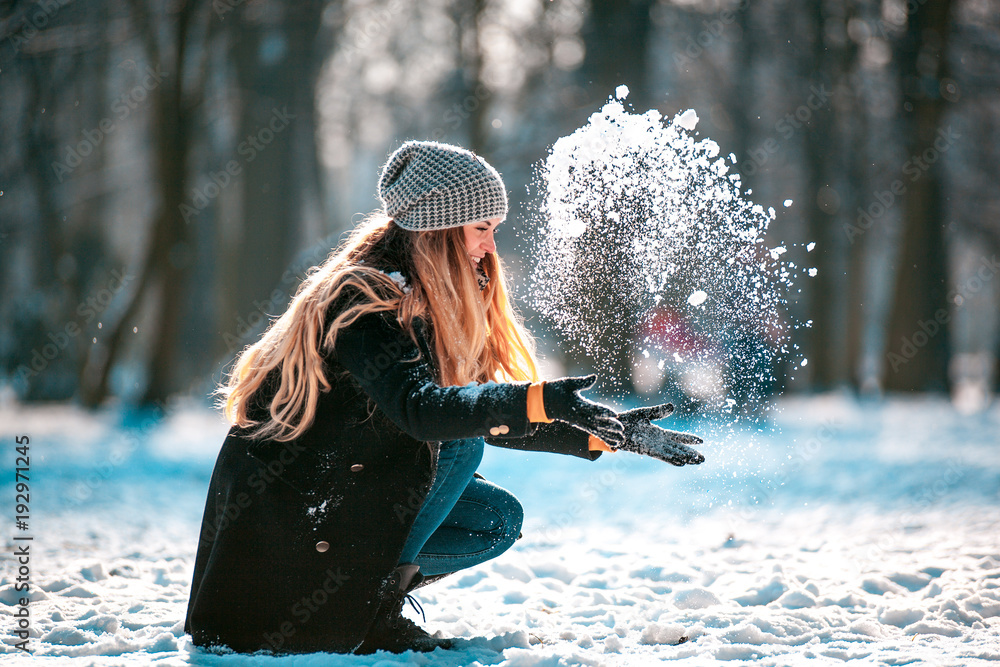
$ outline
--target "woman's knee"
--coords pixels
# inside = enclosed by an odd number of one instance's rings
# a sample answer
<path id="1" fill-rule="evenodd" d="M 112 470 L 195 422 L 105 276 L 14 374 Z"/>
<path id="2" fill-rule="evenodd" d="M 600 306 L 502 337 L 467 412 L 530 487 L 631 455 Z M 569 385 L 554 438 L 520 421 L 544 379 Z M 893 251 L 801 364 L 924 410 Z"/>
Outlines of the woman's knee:
<path id="1" fill-rule="evenodd" d="M 523 524 L 524 514 L 523 508 L 520 502 L 512 493 L 501 487 L 493 485 L 493 492 L 494 496 L 491 503 L 496 511 L 504 517 L 503 524 L 503 534 L 501 541 L 508 547 L 514 543 L 519 535 Z"/>

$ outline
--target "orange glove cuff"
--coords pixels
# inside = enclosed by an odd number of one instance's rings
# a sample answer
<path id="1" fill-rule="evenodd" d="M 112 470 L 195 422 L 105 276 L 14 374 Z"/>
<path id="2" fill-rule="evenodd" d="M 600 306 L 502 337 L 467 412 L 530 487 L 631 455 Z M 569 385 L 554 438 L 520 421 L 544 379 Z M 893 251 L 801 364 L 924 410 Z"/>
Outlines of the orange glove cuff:
<path id="1" fill-rule="evenodd" d="M 613 449 L 602 440 L 591 434 L 589 436 L 588 447 L 589 451 L 599 451 L 614 452 L 617 451 Z"/>
<path id="2" fill-rule="evenodd" d="M 529 422 L 536 423 L 550 423 L 554 420 L 548 418 L 545 412 L 543 396 L 544 381 L 529 385 L 527 392 L 527 414 Z"/>

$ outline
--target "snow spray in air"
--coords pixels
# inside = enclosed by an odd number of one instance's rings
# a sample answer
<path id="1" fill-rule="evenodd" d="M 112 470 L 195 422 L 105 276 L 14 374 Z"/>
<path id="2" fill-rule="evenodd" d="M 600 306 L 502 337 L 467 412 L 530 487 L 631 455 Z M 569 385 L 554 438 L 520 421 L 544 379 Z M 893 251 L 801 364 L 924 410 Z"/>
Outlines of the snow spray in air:
<path id="1" fill-rule="evenodd" d="M 767 248 L 763 237 L 776 212 L 749 201 L 741 190 L 740 174 L 732 173 L 716 142 L 693 137 L 698 116 L 690 109 L 665 122 L 656 110 L 632 115 L 621 104 L 629 90 L 620 85 L 615 96 L 581 128 L 556 142 L 534 179 L 541 201 L 539 258 L 530 281 L 533 306 L 553 321 L 557 330 L 583 352 L 601 375 L 604 390 L 618 394 L 623 403 L 670 399 L 683 411 L 717 419 L 730 426 L 742 415 L 754 417 L 767 410 L 769 397 L 778 389 L 779 363 L 789 363 L 794 351 L 788 332 L 795 326 L 783 306 L 794 275 L 806 272 L 783 257 L 785 247 Z"/>

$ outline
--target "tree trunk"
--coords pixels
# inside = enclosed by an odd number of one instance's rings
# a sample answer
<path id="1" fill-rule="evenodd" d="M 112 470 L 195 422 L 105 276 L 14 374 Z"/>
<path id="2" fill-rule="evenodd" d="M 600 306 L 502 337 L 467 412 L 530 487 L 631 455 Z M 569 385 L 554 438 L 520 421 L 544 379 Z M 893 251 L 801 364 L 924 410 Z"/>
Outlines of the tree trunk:
<path id="1" fill-rule="evenodd" d="M 587 105 L 595 110 L 610 96 L 614 96 L 617 85 L 626 84 L 629 88 L 628 102 L 636 109 L 645 110 L 650 104 L 647 79 L 647 54 L 651 25 L 650 14 L 651 0 L 590 0 L 590 13 L 582 33 L 586 51 L 580 74 L 584 81 L 584 88 L 598 97 Z M 596 347 L 606 358 L 588 360 L 601 374 L 605 388 L 628 393 L 633 389 L 632 374 L 634 343 L 637 333 L 638 312 L 621 312 L 630 308 L 614 297 L 615 289 L 609 285 L 596 285 L 593 300 L 594 312 L 588 313 L 589 331 L 605 333 L 596 336 Z M 627 271 L 630 231 L 625 224 L 617 227 L 610 221 L 600 221 L 608 233 L 619 238 L 605 256 L 608 262 Z M 585 264 L 593 257 L 581 257 L 580 261 Z M 623 252 L 615 252 L 614 247 L 623 248 Z"/>
<path id="2" fill-rule="evenodd" d="M 148 380 L 140 402 L 144 404 L 162 403 L 178 386 L 175 370 L 178 334 L 186 295 L 188 269 L 184 261 L 188 231 L 180 211 L 185 190 L 187 160 L 192 132 L 194 103 L 184 97 L 184 67 L 190 27 L 199 3 L 195 0 L 189 0 L 178 7 L 170 43 L 161 46 L 158 42 L 159 26 L 143 0 L 132 0 L 135 23 L 152 66 L 162 68 L 165 76 L 150 93 L 154 117 L 152 121 L 155 182 L 160 191 L 145 258 L 139 270 L 138 282 L 120 316 L 111 324 L 107 338 L 94 348 L 81 375 L 81 396 L 85 404 L 95 406 L 107 396 L 110 373 L 121 353 L 126 334 L 144 299 L 155 288 L 159 288 L 159 300 L 150 358 L 146 361 Z"/>
<path id="3" fill-rule="evenodd" d="M 192 110 L 185 102 L 182 81 L 179 74 L 156 100 L 156 114 L 153 125 L 157 130 L 157 183 L 160 193 L 161 204 L 155 225 L 158 231 L 148 259 L 156 263 L 160 286 L 160 304 L 149 367 L 149 378 L 141 400 L 144 405 L 161 404 L 181 385 L 175 373 L 179 334 L 189 285 L 190 229 L 180 213 L 187 180 L 187 163 L 194 121 Z M 183 15 L 179 21 L 177 62 L 183 64 L 189 15 Z"/>
<path id="4" fill-rule="evenodd" d="M 653 2 L 649 0 L 591 0 L 589 17 L 582 34 L 585 43 L 586 51 L 581 73 L 585 78 L 586 87 L 599 98 L 593 101 L 598 104 L 614 93 L 617 85 L 624 84 L 630 88 L 629 101 L 638 109 L 646 109 L 652 102 L 648 93 L 647 68 L 647 53 L 651 27 L 650 12 Z"/>
<path id="5" fill-rule="evenodd" d="M 270 299 L 300 242 L 306 193 L 315 183 L 316 166 L 302 168 L 309 159 L 315 160 L 315 150 L 296 150 L 295 133 L 303 133 L 314 142 L 314 91 L 319 69 L 316 44 L 323 4 L 314 0 L 303 2 L 276 3 L 276 15 L 256 13 L 250 17 L 249 6 L 242 7 L 233 48 L 239 87 L 240 103 L 235 161 L 241 165 L 243 231 L 236 245 L 235 277 L 229 292 L 235 295 L 235 311 L 243 321 L 262 324 L 268 316 L 280 314 L 286 302 L 274 303 Z M 282 290 L 294 289 L 294 285 L 281 283 Z"/>
<path id="6" fill-rule="evenodd" d="M 865 303 L 868 294 L 865 261 L 869 235 L 859 235 L 851 240 L 848 252 L 847 285 L 846 368 L 850 385 L 856 390 L 867 391 L 867 370 L 863 368 L 865 322 L 870 318 L 870 303 Z M 867 131 L 867 116 L 857 96 L 851 102 L 853 126 L 847 132 L 845 138 L 848 154 L 846 165 L 850 185 L 844 206 L 847 223 L 854 224 L 856 212 L 861 204 L 860 194 L 864 188 L 864 161 L 866 157 L 863 138 Z"/>
<path id="7" fill-rule="evenodd" d="M 485 7 L 485 0 L 472 0 L 467 3 L 461 3 L 455 7 L 455 21 L 459 28 L 456 34 L 457 43 L 456 48 L 463 64 L 456 73 L 458 80 L 454 94 L 454 102 L 462 111 L 461 115 L 468 114 L 463 123 L 465 136 L 459 143 L 476 153 L 483 153 L 487 152 L 486 139 L 489 133 L 486 127 L 492 91 L 489 91 L 482 79 L 483 61 L 482 49 L 480 41 L 480 20 Z"/>
<path id="8" fill-rule="evenodd" d="M 734 49 L 735 61 L 733 65 L 733 78 L 728 89 L 729 93 L 727 105 L 732 123 L 733 141 L 733 153 L 743 160 L 748 155 L 751 133 L 750 111 L 749 103 L 753 98 L 754 83 L 752 65 L 755 53 L 755 33 L 752 29 L 751 2 L 738 8 L 735 22 L 740 31 L 740 40 Z M 741 177 L 742 187 L 747 188 L 746 177 Z M 737 162 L 736 171 L 743 165 Z"/>
<path id="9" fill-rule="evenodd" d="M 68 169 L 67 151 L 80 145 L 82 132 L 97 127 L 106 110 L 104 90 L 108 50 L 104 45 L 77 54 L 78 47 L 33 38 L 20 46 L 14 57 L 25 73 L 28 117 L 22 170 L 32 183 L 38 215 L 21 229 L 29 234 L 31 271 L 13 291 L 21 298 L 35 290 L 44 295 L 45 310 L 17 306 L 12 316 L 17 337 L 22 339 L 30 363 L 31 350 L 53 330 L 58 331 L 72 322 L 84 329 L 97 328 L 78 320 L 77 307 L 94 288 L 95 267 L 107 263 L 100 233 L 92 229 L 91 221 L 99 219 L 105 195 L 103 147 L 99 144 L 77 164 Z M 22 397 L 28 400 L 67 400 L 76 392 L 80 352 L 87 348 L 88 334 L 68 339 L 57 357 L 29 382 Z M 58 29 L 88 31 L 107 24 L 107 6 L 101 5 L 88 11 L 69 7 L 57 17 Z M 107 281 L 107 266 L 95 278 Z M 25 291 L 24 282 L 32 286 Z"/>
<path id="10" fill-rule="evenodd" d="M 940 93 L 940 80 L 946 76 L 946 52 L 951 20 L 951 0 L 929 0 L 910 15 L 906 32 L 897 49 L 903 104 L 903 120 L 907 129 L 909 162 L 903 167 L 904 179 L 898 181 L 906 190 L 894 194 L 901 197 L 904 215 L 901 252 L 898 263 L 886 351 L 885 388 L 896 391 L 946 391 L 949 348 L 948 329 L 944 322 L 949 312 L 943 215 L 940 150 L 934 147 L 945 105 Z"/>
<path id="11" fill-rule="evenodd" d="M 811 116 L 804 134 L 807 173 L 805 209 L 811 241 L 817 242 L 809 261 L 818 274 L 807 282 L 810 295 L 809 308 L 811 324 L 808 352 L 811 386 L 822 391 L 849 383 L 847 323 L 849 319 L 844 280 L 848 265 L 847 241 L 842 231 L 845 204 L 849 204 L 853 193 L 850 180 L 845 177 L 849 160 L 846 152 L 844 129 L 850 122 L 843 122 L 838 108 L 846 102 L 833 97 L 846 92 L 845 80 L 851 64 L 852 49 L 846 36 L 846 17 L 832 12 L 837 6 L 827 3 L 811 3 L 809 25 L 813 28 L 811 61 L 808 68 L 810 88 L 803 92 L 802 104 L 794 113 L 806 107 Z M 838 26 L 831 22 L 839 22 L 843 37 L 837 41 L 827 38 L 828 34 L 836 35 Z"/>

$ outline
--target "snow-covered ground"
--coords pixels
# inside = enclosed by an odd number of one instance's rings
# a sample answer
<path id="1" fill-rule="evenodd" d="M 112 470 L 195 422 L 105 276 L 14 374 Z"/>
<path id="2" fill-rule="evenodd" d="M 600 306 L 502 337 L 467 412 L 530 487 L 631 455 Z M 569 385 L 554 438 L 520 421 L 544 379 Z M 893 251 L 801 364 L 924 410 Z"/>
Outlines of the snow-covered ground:
<path id="1" fill-rule="evenodd" d="M 507 555 L 418 591 L 430 630 L 460 638 L 455 650 L 418 655 L 209 656 L 192 646 L 182 629 L 198 529 L 208 478 L 226 427 L 214 414 L 198 407 L 173 410 L 160 424 L 111 412 L 90 416 L 70 408 L 0 408 L 0 441 L 4 446 L 4 493 L 9 521 L 0 591 L 4 653 L 15 654 L 16 570 L 14 536 L 31 536 L 30 650 L 40 665 L 472 665 L 648 665 L 656 662 L 754 664 L 972 665 L 1000 661 L 1000 409 L 961 418 L 941 399 L 922 399 L 866 404 L 834 396 L 783 400 L 774 430 L 725 432 L 707 424 L 683 426 L 715 438 L 704 446 L 705 465 L 680 469 L 620 452 L 594 462 L 492 449 L 480 472 L 518 494 L 526 509 L 524 536 Z M 31 501 L 28 531 L 14 529 L 14 437 L 30 435 Z"/>

